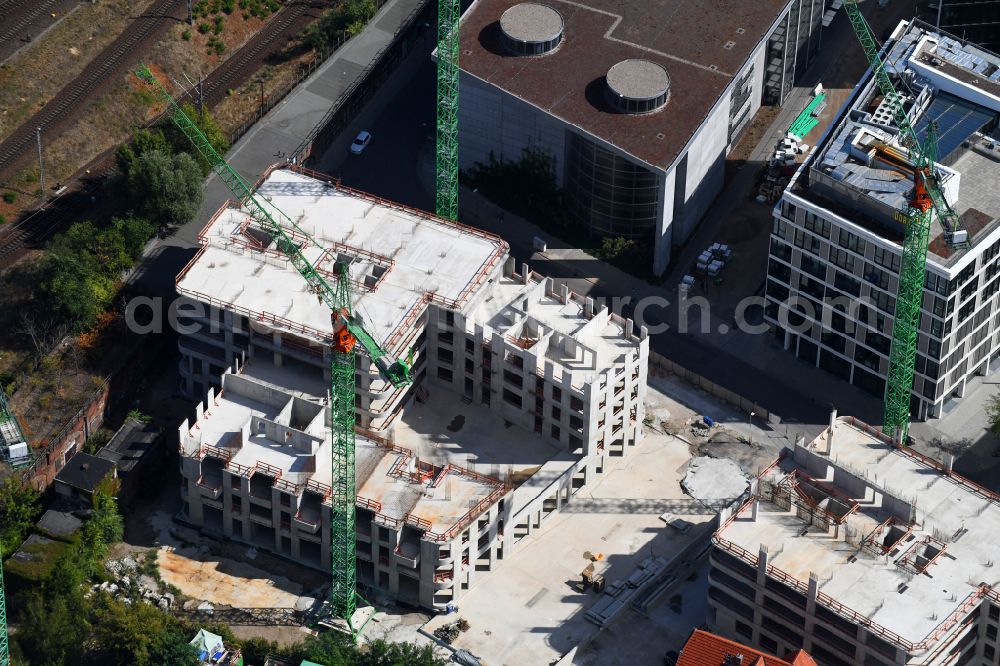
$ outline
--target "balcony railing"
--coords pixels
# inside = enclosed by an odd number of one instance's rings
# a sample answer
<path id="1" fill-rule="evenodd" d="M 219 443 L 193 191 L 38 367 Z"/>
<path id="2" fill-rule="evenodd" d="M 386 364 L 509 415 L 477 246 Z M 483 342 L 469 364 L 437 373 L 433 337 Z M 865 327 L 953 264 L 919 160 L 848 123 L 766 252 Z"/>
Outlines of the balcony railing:
<path id="1" fill-rule="evenodd" d="M 221 496 L 222 490 L 222 480 L 221 476 L 217 478 L 207 478 L 203 475 L 198 478 L 196 484 L 201 490 L 203 496 L 210 499 L 217 500 Z"/>

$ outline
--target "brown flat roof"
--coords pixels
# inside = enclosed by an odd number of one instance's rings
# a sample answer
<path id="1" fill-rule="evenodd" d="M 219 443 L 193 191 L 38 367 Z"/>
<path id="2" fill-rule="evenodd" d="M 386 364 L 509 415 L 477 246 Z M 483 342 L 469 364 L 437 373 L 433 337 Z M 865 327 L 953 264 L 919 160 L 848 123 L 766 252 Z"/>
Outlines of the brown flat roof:
<path id="1" fill-rule="evenodd" d="M 611 144 L 649 164 L 665 168 L 672 163 L 788 3 L 783 0 L 531 0 L 555 8 L 564 17 L 564 38 L 556 50 L 541 56 L 514 56 L 501 45 L 499 21 L 502 13 L 520 0 L 478 0 L 465 16 L 461 26 L 461 69 Z M 615 111 L 604 99 L 604 76 L 615 63 L 632 58 L 652 60 L 665 68 L 670 79 L 670 99 L 659 111 L 646 115 L 629 115 Z"/>

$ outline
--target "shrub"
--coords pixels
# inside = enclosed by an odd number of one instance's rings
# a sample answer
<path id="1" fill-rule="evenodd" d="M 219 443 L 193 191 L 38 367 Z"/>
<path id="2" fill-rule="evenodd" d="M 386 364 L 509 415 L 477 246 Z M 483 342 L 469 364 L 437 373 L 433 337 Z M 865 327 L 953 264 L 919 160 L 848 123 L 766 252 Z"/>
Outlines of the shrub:
<path id="1" fill-rule="evenodd" d="M 9 191 L 3 194 L 3 200 L 8 204 L 13 204 L 16 200 L 17 196 L 15 192 Z"/>
<path id="2" fill-rule="evenodd" d="M 4 215 L 0 215 L 0 225 L 3 225 L 7 223 L 7 220 L 5 216 Z"/>
<path id="3" fill-rule="evenodd" d="M 211 28 L 210 24 L 205 22 L 201 22 L 197 28 L 198 32 L 202 34 L 206 34 Z"/>
<path id="4" fill-rule="evenodd" d="M 186 29 L 181 34 L 182 39 L 189 42 L 192 37 L 192 35 L 191 31 Z"/>
<path id="5" fill-rule="evenodd" d="M 223 29 L 224 21 L 222 16 L 216 16 L 214 20 L 213 30 L 213 34 L 218 35 L 222 33 Z"/>

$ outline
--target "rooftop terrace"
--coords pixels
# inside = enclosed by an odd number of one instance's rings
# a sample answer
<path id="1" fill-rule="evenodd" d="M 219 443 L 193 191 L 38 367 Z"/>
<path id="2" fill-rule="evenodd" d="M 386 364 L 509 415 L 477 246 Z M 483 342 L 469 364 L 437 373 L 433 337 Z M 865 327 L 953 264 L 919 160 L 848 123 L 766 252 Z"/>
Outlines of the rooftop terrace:
<path id="1" fill-rule="evenodd" d="M 656 3 L 645 0 L 552 0 L 546 4 L 562 14 L 565 35 L 556 50 L 539 57 L 517 57 L 508 52 L 501 43 L 500 16 L 520 0 L 476 0 L 463 18 L 461 28 L 462 70 L 608 142 L 648 164 L 665 168 L 675 159 L 787 5 L 786 0 L 714 0 L 662 0 Z M 669 100 L 660 111 L 644 115 L 616 113 L 602 93 L 606 75 L 613 65 L 628 59 L 649 60 L 665 68 L 669 80 Z"/>
<path id="2" fill-rule="evenodd" d="M 946 200 L 953 207 L 974 246 L 992 234 L 1000 225 L 1000 193 L 994 185 L 1000 178 L 1000 150 L 992 136 L 1000 110 L 1000 57 L 952 38 L 929 31 L 929 27 L 917 22 L 898 26 L 884 60 L 903 96 L 904 106 L 919 139 L 924 140 L 932 120 L 938 128 L 938 173 Z M 812 201 L 898 244 L 902 242 L 903 226 L 896 218 L 897 211 L 906 210 L 913 191 L 913 166 L 874 78 L 870 76 L 860 83 L 856 93 L 807 165 L 810 186 L 796 189 Z M 929 259 L 944 266 L 952 265 L 965 251 L 950 246 L 944 239 L 945 230 L 935 215 L 930 232 Z"/>
<path id="3" fill-rule="evenodd" d="M 910 651 L 918 651 L 945 632 L 983 596 L 999 597 L 992 589 L 999 579 L 993 563 L 1000 544 L 1000 497 L 953 473 L 945 466 L 908 449 L 895 448 L 882 434 L 850 417 L 839 418 L 810 444 L 797 447 L 764 473 L 758 482 L 756 519 L 752 499 L 719 528 L 714 539 L 719 546 L 755 564 L 761 546 L 768 548 L 768 573 L 805 592 L 811 574 L 818 578 L 819 602 L 852 621 L 870 625 L 874 632 Z"/>

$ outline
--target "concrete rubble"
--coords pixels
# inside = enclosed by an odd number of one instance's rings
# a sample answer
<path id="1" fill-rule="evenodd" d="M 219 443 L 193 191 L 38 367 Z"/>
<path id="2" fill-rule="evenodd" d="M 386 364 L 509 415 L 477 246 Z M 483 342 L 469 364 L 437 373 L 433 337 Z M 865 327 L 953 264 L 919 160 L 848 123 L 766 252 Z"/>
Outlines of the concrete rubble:
<path id="1" fill-rule="evenodd" d="M 732 500 L 738 498 L 747 490 L 749 483 L 747 477 L 736 462 L 723 458 L 698 457 L 691 460 L 684 478 L 681 483 L 683 489 L 690 495 L 698 500 L 707 501 Z"/>
<path id="2" fill-rule="evenodd" d="M 162 611 L 169 611 L 175 607 L 176 596 L 169 592 L 161 592 L 159 583 L 148 575 L 139 574 L 140 564 L 136 559 L 130 556 L 115 560 L 110 560 L 105 563 L 105 568 L 113 579 L 91 587 L 92 592 L 103 591 L 129 605 L 140 598 L 143 602 L 159 607 Z"/>

